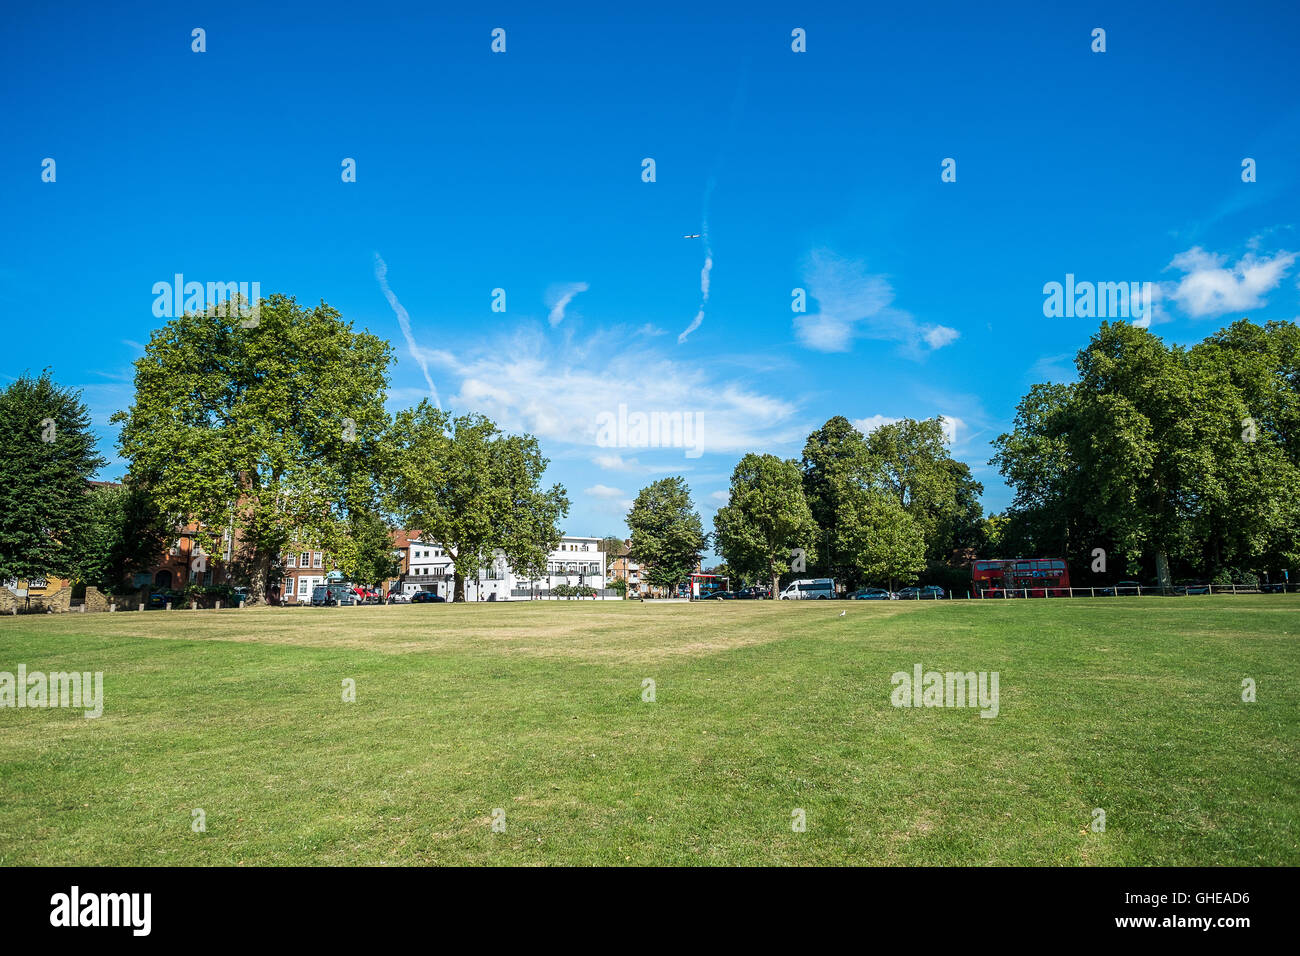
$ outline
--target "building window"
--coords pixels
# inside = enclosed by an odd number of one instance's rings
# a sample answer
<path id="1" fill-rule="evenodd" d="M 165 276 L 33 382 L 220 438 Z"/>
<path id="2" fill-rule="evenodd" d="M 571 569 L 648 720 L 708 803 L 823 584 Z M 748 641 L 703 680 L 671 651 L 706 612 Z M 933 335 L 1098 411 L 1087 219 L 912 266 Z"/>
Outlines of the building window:
<path id="1" fill-rule="evenodd" d="M 298 590 L 299 596 L 304 596 L 308 595 L 309 579 L 305 577 L 300 577 L 298 580 L 299 588 Z"/>
<path id="2" fill-rule="evenodd" d="M 309 566 L 309 556 L 308 552 L 301 552 L 299 559 L 299 567 L 305 568 Z"/>
<path id="3" fill-rule="evenodd" d="M 313 552 L 313 561 L 312 568 L 318 569 L 322 568 L 322 552 Z"/>

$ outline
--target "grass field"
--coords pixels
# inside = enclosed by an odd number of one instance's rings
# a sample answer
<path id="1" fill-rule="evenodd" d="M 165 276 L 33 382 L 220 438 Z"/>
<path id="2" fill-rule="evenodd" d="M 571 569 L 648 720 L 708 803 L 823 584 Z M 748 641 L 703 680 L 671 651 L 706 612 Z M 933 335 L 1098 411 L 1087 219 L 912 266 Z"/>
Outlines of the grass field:
<path id="1" fill-rule="evenodd" d="M 710 602 L 695 605 L 579 602 L 68 615 L 0 619 L 0 671 L 103 671 L 104 716 L 87 720 L 81 710 L 0 708 L 0 864 L 998 864 L 1063 865 L 1300 864 L 1300 596 L 1199 597 L 987 602 Z M 985 720 L 975 708 L 893 708 L 891 675 L 919 663 L 927 669 L 1000 672 L 999 715 Z M 1242 680 L 1257 682 L 1257 702 L 1242 702 Z M 1091 831 L 1094 807 L 1106 811 L 1105 832 Z M 793 810 L 806 811 L 807 832 L 792 831 Z M 195 808 L 205 811 L 206 833 L 190 828 Z M 356 703 L 341 700 L 346 678 L 355 679 Z M 505 833 L 491 829 L 495 808 L 505 811 Z M 645 678 L 655 681 L 655 702 L 642 701 Z"/>

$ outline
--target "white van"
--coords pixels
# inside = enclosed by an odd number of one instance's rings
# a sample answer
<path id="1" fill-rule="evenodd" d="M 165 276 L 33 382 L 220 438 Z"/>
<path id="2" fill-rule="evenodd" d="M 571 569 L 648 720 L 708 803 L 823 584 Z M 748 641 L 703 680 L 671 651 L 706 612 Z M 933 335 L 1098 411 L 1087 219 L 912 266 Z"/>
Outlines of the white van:
<path id="1" fill-rule="evenodd" d="M 824 578 L 822 579 L 802 579 L 791 582 L 780 594 L 780 600 L 827 599 L 835 599 L 835 583 L 833 579 Z"/>

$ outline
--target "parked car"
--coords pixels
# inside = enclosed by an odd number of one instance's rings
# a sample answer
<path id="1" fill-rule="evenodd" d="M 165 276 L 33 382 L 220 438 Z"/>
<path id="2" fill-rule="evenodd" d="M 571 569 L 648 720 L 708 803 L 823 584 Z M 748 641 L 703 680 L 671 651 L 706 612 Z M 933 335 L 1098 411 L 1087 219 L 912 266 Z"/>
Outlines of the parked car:
<path id="1" fill-rule="evenodd" d="M 904 600 L 923 600 L 940 599 L 945 597 L 944 589 L 935 585 L 928 585 L 923 587 L 914 586 L 905 588 L 898 592 L 898 598 Z"/>
<path id="2" fill-rule="evenodd" d="M 315 607 L 326 606 L 352 606 L 359 603 L 358 599 L 353 589 L 341 584 L 332 584 L 330 585 L 318 585 L 313 587 L 310 604 Z"/>
<path id="3" fill-rule="evenodd" d="M 1285 582 L 1270 582 L 1261 584 L 1260 589 L 1261 593 L 1287 593 L 1289 585 Z"/>
<path id="4" fill-rule="evenodd" d="M 732 592 L 724 591 L 712 591 L 705 594 L 701 595 L 701 600 L 731 600 L 736 599 L 736 595 Z"/>
<path id="5" fill-rule="evenodd" d="M 446 599 L 434 592 L 428 591 L 420 591 L 411 595 L 409 603 L 413 604 L 420 603 L 446 603 Z"/>
<path id="6" fill-rule="evenodd" d="M 387 603 L 392 604 L 409 603 L 409 598 L 400 592 L 396 591 L 390 591 L 387 597 Z"/>
<path id="7" fill-rule="evenodd" d="M 893 592 L 879 588 L 863 588 L 852 593 L 849 597 L 853 600 L 898 600 L 898 595 Z"/>
<path id="8" fill-rule="evenodd" d="M 1175 586 L 1174 591 L 1175 595 L 1203 595 L 1212 593 L 1210 586 L 1206 584 L 1182 584 Z"/>
<path id="9" fill-rule="evenodd" d="M 1141 591 L 1141 586 L 1139 582 L 1133 581 L 1121 581 L 1114 586 L 1101 589 L 1099 593 L 1104 596 L 1113 596 L 1138 595 Z M 1149 587 L 1148 590 L 1154 590 Z"/>

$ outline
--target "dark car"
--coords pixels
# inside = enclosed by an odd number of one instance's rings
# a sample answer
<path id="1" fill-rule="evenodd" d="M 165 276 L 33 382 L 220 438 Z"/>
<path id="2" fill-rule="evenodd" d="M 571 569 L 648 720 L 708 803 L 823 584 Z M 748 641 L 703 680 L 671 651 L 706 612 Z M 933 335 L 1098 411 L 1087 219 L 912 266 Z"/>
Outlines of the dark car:
<path id="1" fill-rule="evenodd" d="M 164 609 L 168 603 L 173 601 L 173 595 L 169 592 L 155 592 L 150 594 L 145 604 L 146 609 L 150 610 L 157 609 Z"/>
<path id="2" fill-rule="evenodd" d="M 1122 581 L 1114 586 L 1101 589 L 1098 593 L 1104 596 L 1114 596 L 1137 595 L 1141 593 L 1141 586 L 1139 582 L 1133 581 Z"/>
<path id="3" fill-rule="evenodd" d="M 1260 588 L 1261 593 L 1287 593 L 1289 585 L 1285 582 L 1271 582 L 1262 584 Z"/>
<path id="4" fill-rule="evenodd" d="M 905 588 L 898 592 L 899 599 L 906 600 L 924 600 L 939 599 L 945 597 L 945 592 L 941 587 L 933 585 L 929 585 L 922 587 L 911 587 Z"/>
<path id="5" fill-rule="evenodd" d="M 1212 593 L 1210 586 L 1206 584 L 1182 584 L 1175 586 L 1174 591 L 1175 595 L 1200 595 Z"/>
<path id="6" fill-rule="evenodd" d="M 445 598 L 431 591 L 420 591 L 411 595 L 409 603 L 447 603 Z"/>
<path id="7" fill-rule="evenodd" d="M 736 594 L 726 591 L 713 591 L 701 596 L 701 600 L 731 600 L 736 599 Z"/>
<path id="8" fill-rule="evenodd" d="M 898 596 L 888 590 L 877 588 L 864 588 L 854 592 L 850 595 L 850 599 L 855 600 L 893 600 L 898 599 Z"/>

